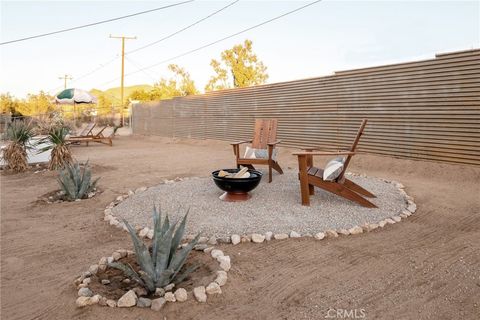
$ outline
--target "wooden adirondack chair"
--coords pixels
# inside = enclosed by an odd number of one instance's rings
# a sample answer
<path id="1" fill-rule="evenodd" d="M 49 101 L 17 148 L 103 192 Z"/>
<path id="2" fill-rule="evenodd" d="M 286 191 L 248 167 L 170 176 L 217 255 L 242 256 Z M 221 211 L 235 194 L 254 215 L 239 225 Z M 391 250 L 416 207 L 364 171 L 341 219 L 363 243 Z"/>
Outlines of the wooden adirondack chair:
<path id="1" fill-rule="evenodd" d="M 376 208 L 377 206 L 366 199 L 364 197 L 375 198 L 373 194 L 363 188 L 345 177 L 345 173 L 353 155 L 355 155 L 355 151 L 367 122 L 366 118 L 362 122 L 357 134 L 352 145 L 348 151 L 326 152 L 313 151 L 316 148 L 304 148 L 305 151 L 293 153 L 298 156 L 299 171 L 300 187 L 301 191 L 302 205 L 310 206 L 310 195 L 314 195 L 314 187 L 318 187 L 349 200 L 356 202 L 365 207 Z M 313 156 L 347 156 L 341 173 L 338 178 L 333 181 L 323 181 L 323 169 L 316 168 L 313 164 Z"/>
<path id="2" fill-rule="evenodd" d="M 283 174 L 283 172 L 277 161 L 273 157 L 275 146 L 281 142 L 281 140 L 276 140 L 277 132 L 277 119 L 257 119 L 255 122 L 254 136 L 252 140 L 241 141 L 233 143 L 231 143 L 236 159 L 236 165 L 238 169 L 242 165 L 255 170 L 253 164 L 264 165 L 268 165 L 269 169 L 269 182 L 272 182 L 272 169 L 274 169 L 281 174 Z M 240 145 L 245 143 L 251 143 L 252 148 L 257 149 L 265 149 L 268 153 L 268 157 L 264 158 L 242 158 L 240 155 Z"/>

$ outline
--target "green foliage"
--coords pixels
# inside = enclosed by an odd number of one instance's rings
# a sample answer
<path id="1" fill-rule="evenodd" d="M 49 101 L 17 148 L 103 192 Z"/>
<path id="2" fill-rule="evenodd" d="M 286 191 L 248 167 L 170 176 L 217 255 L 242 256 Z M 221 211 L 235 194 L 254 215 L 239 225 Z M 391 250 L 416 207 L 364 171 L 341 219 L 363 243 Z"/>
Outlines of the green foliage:
<path id="1" fill-rule="evenodd" d="M 153 212 L 154 228 L 154 233 L 151 253 L 146 245 L 140 240 L 135 231 L 125 219 L 123 224 L 127 227 L 133 242 L 137 261 L 141 269 L 139 273 L 135 272 L 131 266 L 118 262 L 110 263 L 109 266 L 120 270 L 137 283 L 146 288 L 148 292 L 153 293 L 158 288 L 163 287 L 171 283 L 178 283 L 182 281 L 188 273 L 195 270 L 191 268 L 180 272 L 189 254 L 198 241 L 200 235 L 198 235 L 189 243 L 184 247 L 177 251 L 184 234 L 188 212 L 183 218 L 177 229 L 176 227 L 177 223 L 171 224 L 167 214 L 162 224 L 162 219 L 161 215 L 154 206 Z"/>
<path id="2" fill-rule="evenodd" d="M 54 170 L 65 167 L 67 164 L 71 164 L 73 160 L 70 150 L 68 146 L 68 142 L 66 137 L 70 130 L 70 129 L 64 126 L 52 126 L 49 130 L 47 136 L 37 142 L 37 145 L 43 144 L 47 144 L 44 148 L 39 149 L 38 153 L 42 153 L 51 150 L 49 165 L 49 170 Z"/>
<path id="3" fill-rule="evenodd" d="M 71 201 L 78 199 L 86 198 L 89 192 L 90 192 L 95 188 L 96 184 L 100 178 L 98 178 L 92 181 L 91 176 L 91 171 L 88 165 L 88 160 L 82 171 L 78 162 L 66 164 L 64 168 L 60 170 L 57 179 L 62 191 L 64 192 L 66 200 Z"/>
<path id="4" fill-rule="evenodd" d="M 214 59 L 210 63 L 215 73 L 215 75 L 211 77 L 205 88 L 205 91 L 211 91 L 225 89 L 235 87 L 246 87 L 256 85 L 264 84 L 268 77 L 266 70 L 267 69 L 262 62 L 258 60 L 257 56 L 253 53 L 252 46 L 252 41 L 246 39 L 243 44 L 236 45 L 231 49 L 226 50 L 221 53 L 221 62 Z"/>
<path id="5" fill-rule="evenodd" d="M 168 69 L 174 75 L 168 79 L 163 78 L 157 83 L 154 86 L 151 90 L 145 90 L 143 89 L 134 91 L 128 98 L 132 100 L 151 101 L 169 99 L 174 97 L 198 94 L 199 92 L 195 86 L 194 82 L 191 78 L 189 73 L 182 68 L 175 64 L 169 64 Z"/>
<path id="6" fill-rule="evenodd" d="M 50 113 L 57 109 L 53 102 L 53 97 L 41 91 L 37 94 L 29 94 L 26 99 L 17 99 L 13 97 L 9 94 L 4 94 L 0 96 L 0 111 L 3 113 L 7 113 L 9 112 L 16 115 L 31 116 L 42 115 Z"/>
<path id="7" fill-rule="evenodd" d="M 26 148 L 32 147 L 28 143 L 31 138 L 33 137 L 34 133 L 33 128 L 30 123 L 26 124 L 25 122 L 21 121 L 15 121 L 9 125 L 6 132 L 6 138 L 14 143 L 18 144 Z"/>

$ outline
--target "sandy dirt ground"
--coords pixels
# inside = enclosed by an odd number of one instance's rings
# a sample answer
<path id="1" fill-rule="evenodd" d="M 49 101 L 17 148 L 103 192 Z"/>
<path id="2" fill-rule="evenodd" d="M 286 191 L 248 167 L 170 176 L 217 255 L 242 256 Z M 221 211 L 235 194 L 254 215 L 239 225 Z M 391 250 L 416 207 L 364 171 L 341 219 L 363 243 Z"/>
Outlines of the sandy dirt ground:
<path id="1" fill-rule="evenodd" d="M 162 179 L 189 176 L 207 176 L 214 169 L 233 165 L 232 151 L 227 142 L 186 140 L 178 141 L 156 137 L 119 137 L 111 147 L 101 145 L 74 148 L 76 159 L 91 161 L 95 176 L 102 176 L 99 185 L 103 193 L 90 200 L 71 203 L 49 204 L 37 202 L 39 197 L 57 188 L 54 172 L 29 172 L 15 175 L 1 174 L 1 319 L 320 319 L 342 319 L 354 316 L 365 319 L 479 319 L 480 312 L 480 168 L 361 155 L 352 160 L 351 171 L 397 180 L 406 185 L 406 191 L 415 197 L 418 207 L 417 212 L 405 221 L 365 234 L 328 240 L 292 239 L 259 244 L 245 244 L 221 247 L 232 259 L 233 266 L 223 295 L 209 298 L 207 305 L 191 301 L 167 305 L 159 314 L 150 310 L 111 308 L 97 306 L 80 309 L 75 307 L 76 291 L 72 284 L 75 277 L 100 258 L 119 248 L 130 248 L 131 244 L 127 234 L 103 222 L 103 209 L 117 195 L 138 187 L 157 185 Z M 291 150 L 282 148 L 279 162 L 285 167 L 296 168 L 296 159 L 290 155 Z"/>

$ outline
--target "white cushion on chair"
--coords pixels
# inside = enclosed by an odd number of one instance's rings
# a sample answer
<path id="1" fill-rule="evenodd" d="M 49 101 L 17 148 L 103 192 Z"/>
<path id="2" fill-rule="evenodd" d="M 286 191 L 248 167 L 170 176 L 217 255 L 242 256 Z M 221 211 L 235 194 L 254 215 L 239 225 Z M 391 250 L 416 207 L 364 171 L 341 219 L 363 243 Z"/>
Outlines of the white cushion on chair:
<path id="1" fill-rule="evenodd" d="M 343 170 L 344 166 L 345 158 L 341 157 L 338 157 L 334 159 L 329 161 L 325 167 L 324 171 L 323 172 L 323 180 L 326 181 L 333 181 L 338 178 Z"/>
<path id="2" fill-rule="evenodd" d="M 244 158 L 251 159 L 268 159 L 268 149 L 257 149 L 247 146 L 245 151 Z M 272 155 L 272 160 L 276 160 L 277 155 L 278 151 L 277 149 L 274 149 Z"/>

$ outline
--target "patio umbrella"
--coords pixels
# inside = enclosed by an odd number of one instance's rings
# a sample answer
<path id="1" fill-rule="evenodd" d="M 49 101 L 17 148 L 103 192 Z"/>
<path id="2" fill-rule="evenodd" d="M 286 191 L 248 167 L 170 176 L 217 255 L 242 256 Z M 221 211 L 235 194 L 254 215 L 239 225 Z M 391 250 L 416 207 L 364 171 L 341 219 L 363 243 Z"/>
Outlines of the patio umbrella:
<path id="1" fill-rule="evenodd" d="M 88 92 L 84 90 L 75 88 L 70 88 L 62 91 L 55 96 L 55 103 L 64 104 L 78 104 L 83 103 L 90 104 L 97 103 L 97 98 Z"/>

